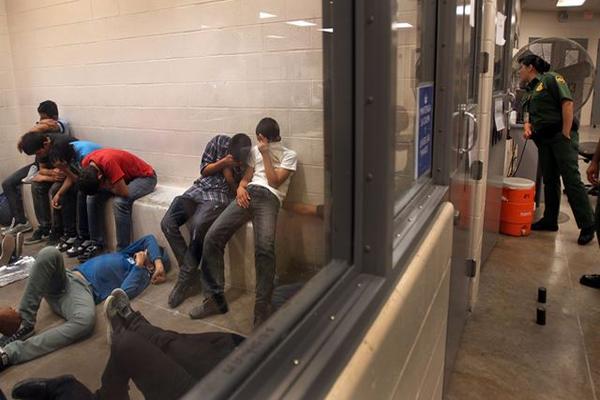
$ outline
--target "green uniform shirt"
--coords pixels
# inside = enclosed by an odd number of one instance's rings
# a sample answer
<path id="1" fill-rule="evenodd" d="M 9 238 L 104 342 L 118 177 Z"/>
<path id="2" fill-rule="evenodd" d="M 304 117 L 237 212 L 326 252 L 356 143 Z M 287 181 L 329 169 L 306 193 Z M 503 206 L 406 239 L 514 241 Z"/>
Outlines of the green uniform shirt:
<path id="1" fill-rule="evenodd" d="M 548 72 L 546 73 L 537 75 L 527 86 L 527 93 L 524 99 L 523 109 L 527 113 L 534 132 L 545 135 L 552 135 L 562 130 L 562 102 L 565 100 L 572 100 L 571 92 L 562 76 L 554 72 Z"/>

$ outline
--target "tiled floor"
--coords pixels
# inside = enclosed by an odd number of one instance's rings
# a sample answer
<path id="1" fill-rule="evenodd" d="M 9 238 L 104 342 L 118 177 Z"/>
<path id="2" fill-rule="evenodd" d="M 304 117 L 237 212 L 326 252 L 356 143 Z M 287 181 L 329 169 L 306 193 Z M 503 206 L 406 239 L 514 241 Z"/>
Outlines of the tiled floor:
<path id="1" fill-rule="evenodd" d="M 501 237 L 482 271 L 478 303 L 466 325 L 446 399 L 451 400 L 489 399 L 516 400 L 556 399 L 573 400 L 597 400 L 600 395 L 600 290 L 584 287 L 577 282 L 583 273 L 600 273 L 600 251 L 596 241 L 584 246 L 576 245 L 578 231 L 565 197 L 561 209 L 569 218 L 556 233 L 534 233 L 526 238 Z M 546 305 L 547 321 L 545 326 L 536 325 L 537 289 L 540 285 L 548 289 L 548 301 Z M 587 130 L 582 133 L 582 140 L 598 140 L 600 130 Z"/>
<path id="2" fill-rule="evenodd" d="M 254 300 L 253 295 L 234 289 L 229 290 L 226 294 L 231 309 L 227 314 L 213 317 L 201 321 L 189 319 L 187 312 L 202 300 L 200 294 L 187 300 L 175 310 L 169 309 L 167 305 L 167 297 L 174 283 L 176 272 L 172 270 L 168 276 L 168 282 L 157 286 L 150 286 L 132 302 L 132 307 L 140 311 L 154 325 L 179 332 L 192 333 L 211 331 L 230 331 L 246 336 L 252 331 L 252 307 Z M 109 355 L 109 347 L 107 343 L 106 326 L 102 305 L 98 305 L 95 331 L 91 337 L 82 341 L 33 361 L 11 367 L 0 373 L 0 388 L 7 396 L 16 381 L 31 377 L 49 377 L 65 374 L 73 374 L 93 391 L 99 387 L 101 375 Z M 17 306 L 25 285 L 25 280 L 0 288 L 0 306 Z M 51 311 L 44 301 L 38 315 L 37 331 L 42 331 L 52 325 L 61 324 L 62 320 Z M 26 254 L 34 255 L 43 247 L 40 245 L 25 247 Z M 131 399 L 143 399 L 141 395 L 132 384 Z M 70 259 L 65 256 L 66 266 L 73 267 L 76 259 Z"/>

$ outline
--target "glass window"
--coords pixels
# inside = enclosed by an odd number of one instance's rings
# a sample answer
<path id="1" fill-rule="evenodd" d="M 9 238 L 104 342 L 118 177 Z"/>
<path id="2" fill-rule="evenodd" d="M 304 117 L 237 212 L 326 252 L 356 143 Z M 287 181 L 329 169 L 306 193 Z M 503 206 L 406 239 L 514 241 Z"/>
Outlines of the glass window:
<path id="1" fill-rule="evenodd" d="M 40 310 L 35 336 L 51 333 L 50 326 L 69 328 L 55 311 L 61 303 L 73 308 L 73 318 L 84 318 L 85 329 L 50 340 L 44 346 L 8 346 L 12 365 L 21 372 L 2 376 L 2 389 L 7 393 L 14 383 L 42 369 L 47 377 L 70 371 L 92 391 L 102 382 L 106 398 L 119 398 L 131 388 L 133 398 L 170 398 L 187 391 L 296 294 L 330 261 L 330 170 L 325 158 L 327 139 L 325 80 L 324 49 L 336 27 L 323 22 L 324 4 L 332 14 L 334 5 L 330 0 L 245 0 L 235 1 L 122 2 L 82 7 L 72 4 L 35 7 L 25 4 L 8 8 L 8 18 L 22 28 L 11 38 L 16 48 L 14 62 L 16 86 L 23 100 L 21 114 L 30 116 L 32 124 L 39 119 L 31 105 L 49 97 L 57 101 L 61 118 L 68 119 L 77 138 L 131 153 L 145 162 L 126 160 L 125 180 L 101 181 L 102 193 L 86 199 L 99 205 L 87 217 L 90 229 L 55 241 L 93 258 L 82 266 L 65 252 L 48 261 L 53 271 L 65 266 L 68 274 L 55 273 L 50 286 L 63 284 L 63 278 L 75 285 L 84 305 L 74 304 L 69 291 Z M 17 306 L 27 290 L 22 281 L 20 287 L 0 288 L 5 305 Z M 110 162 L 93 159 L 93 166 L 109 177 L 117 156 L 105 153 Z M 124 248 L 129 237 L 139 239 L 149 234 L 154 236 L 116 254 L 116 236 Z M 121 183 L 129 185 L 128 193 L 137 195 L 133 205 L 118 198 Z M 75 230 L 77 191 L 70 193 L 72 217 L 64 223 Z M 120 286 L 131 299 L 131 315 L 121 292 L 106 303 L 107 295 Z M 104 314 L 104 308 L 93 304 L 108 303 L 109 321 L 100 318 L 94 331 L 95 314 Z M 404 63 L 413 64 L 419 51 L 414 43 Z M 416 83 L 414 65 L 407 76 L 413 95 Z M 127 371 L 141 371 L 141 378 L 132 385 Z M 112 345 L 105 340 L 107 323 L 113 328 Z M 28 246 L 25 255 L 37 255 L 42 246 Z M 114 197 L 115 207 L 103 207 L 104 198 Z M 163 284 L 161 269 L 167 266 L 172 265 Z M 33 301 L 28 315 L 35 315 L 38 306 Z M 81 369 L 81 354 L 85 354 L 85 373 Z M 38 358 L 46 352 L 53 352 L 53 358 Z M 153 170 L 159 181 L 154 188 Z"/>
<path id="2" fill-rule="evenodd" d="M 431 176 L 433 136 L 433 120 L 435 53 L 435 13 L 435 2 L 427 1 L 412 1 L 398 0 L 393 2 L 392 43 L 396 66 L 395 71 L 395 179 L 394 184 L 396 196 L 399 200 L 404 195 L 418 182 Z"/>

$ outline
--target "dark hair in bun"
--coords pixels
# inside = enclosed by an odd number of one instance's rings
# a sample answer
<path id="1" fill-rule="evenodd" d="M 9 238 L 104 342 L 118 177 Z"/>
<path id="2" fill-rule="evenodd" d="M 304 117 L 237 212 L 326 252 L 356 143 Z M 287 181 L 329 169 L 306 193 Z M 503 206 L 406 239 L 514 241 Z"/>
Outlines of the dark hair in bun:
<path id="1" fill-rule="evenodd" d="M 537 72 L 542 73 L 549 72 L 551 65 L 540 57 L 531 53 L 526 55 L 519 58 L 518 63 L 528 66 L 533 65 Z"/>

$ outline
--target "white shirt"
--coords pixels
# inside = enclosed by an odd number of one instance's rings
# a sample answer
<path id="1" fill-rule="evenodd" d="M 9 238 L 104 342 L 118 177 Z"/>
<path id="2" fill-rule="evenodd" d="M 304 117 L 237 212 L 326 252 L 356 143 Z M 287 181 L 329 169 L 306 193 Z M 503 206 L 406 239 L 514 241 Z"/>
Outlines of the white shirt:
<path id="1" fill-rule="evenodd" d="M 286 196 L 292 174 L 277 188 L 271 187 L 268 183 L 263 159 L 263 155 L 259 151 L 257 146 L 254 146 L 248 158 L 248 165 L 254 169 L 254 173 L 251 181 L 248 186 L 253 185 L 265 187 L 273 193 L 279 200 L 281 204 Z M 296 171 L 297 165 L 297 156 L 295 152 L 282 146 L 279 142 L 269 144 L 269 153 L 271 157 L 271 161 L 274 168 L 282 168 L 291 171 Z"/>

